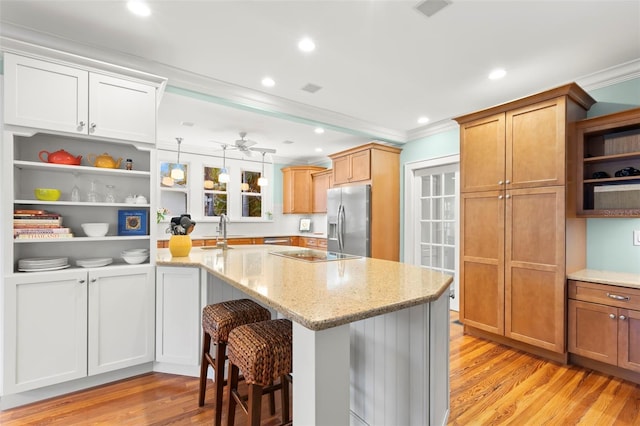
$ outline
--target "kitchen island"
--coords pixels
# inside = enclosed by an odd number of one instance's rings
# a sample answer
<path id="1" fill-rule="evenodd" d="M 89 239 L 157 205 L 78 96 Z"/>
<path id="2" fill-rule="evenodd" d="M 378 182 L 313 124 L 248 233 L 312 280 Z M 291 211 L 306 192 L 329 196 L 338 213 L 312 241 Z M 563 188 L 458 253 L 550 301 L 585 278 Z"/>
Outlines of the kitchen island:
<path id="1" fill-rule="evenodd" d="M 298 246 L 236 246 L 228 250 L 193 248 L 188 257 L 172 258 L 168 249 L 158 249 L 157 267 L 198 267 L 206 277 L 206 288 L 203 305 L 231 298 L 250 297 L 293 322 L 293 417 L 296 425 L 397 424 L 446 424 L 449 406 L 448 363 L 449 334 L 448 289 L 453 277 L 438 272 L 402 263 L 368 258 L 360 258 L 322 262 L 311 262 L 273 255 L 274 251 L 300 251 Z"/>

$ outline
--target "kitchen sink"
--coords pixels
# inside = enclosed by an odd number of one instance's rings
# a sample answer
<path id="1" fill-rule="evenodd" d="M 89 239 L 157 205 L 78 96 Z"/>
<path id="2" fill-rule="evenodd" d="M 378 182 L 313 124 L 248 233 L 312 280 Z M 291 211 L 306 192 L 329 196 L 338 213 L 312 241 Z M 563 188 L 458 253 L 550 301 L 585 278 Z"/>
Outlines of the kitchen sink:
<path id="1" fill-rule="evenodd" d="M 303 249 L 303 250 L 277 251 L 269 252 L 271 254 L 288 258 L 298 260 L 309 262 L 324 262 L 360 258 L 361 256 L 333 252 L 308 249 Z"/>

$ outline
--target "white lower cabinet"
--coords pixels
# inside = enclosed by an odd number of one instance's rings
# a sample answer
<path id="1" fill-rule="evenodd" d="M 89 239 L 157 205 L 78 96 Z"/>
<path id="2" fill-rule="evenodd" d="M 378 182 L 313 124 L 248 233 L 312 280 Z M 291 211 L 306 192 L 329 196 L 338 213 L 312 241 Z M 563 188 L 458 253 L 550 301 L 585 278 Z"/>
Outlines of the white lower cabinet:
<path id="1" fill-rule="evenodd" d="M 145 265 L 101 269 L 57 271 L 53 273 L 34 273 L 16 274 L 5 279 L 4 330 L 4 394 L 14 394 L 130 366 L 152 361 L 154 342 L 154 306 L 153 267 Z"/>
<path id="2" fill-rule="evenodd" d="M 200 362 L 201 318 L 202 305 L 201 301 L 200 268 L 174 267 L 157 267 L 156 288 L 156 371 L 169 371 L 162 368 L 160 363 L 175 364 L 189 366 L 198 366 Z"/>

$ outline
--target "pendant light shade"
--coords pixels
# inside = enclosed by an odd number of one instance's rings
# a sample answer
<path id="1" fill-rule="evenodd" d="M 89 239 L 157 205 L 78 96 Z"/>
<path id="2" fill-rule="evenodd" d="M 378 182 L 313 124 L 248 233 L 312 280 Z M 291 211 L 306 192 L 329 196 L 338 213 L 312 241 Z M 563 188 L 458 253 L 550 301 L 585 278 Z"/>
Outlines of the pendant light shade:
<path id="1" fill-rule="evenodd" d="M 170 177 L 174 180 L 181 181 L 179 180 L 184 180 L 185 176 L 184 172 L 180 167 L 180 149 L 181 143 L 183 139 L 178 137 L 179 138 L 176 138 L 178 145 L 177 163 L 176 161 L 177 166 L 172 169 L 170 175 Z"/>
<path id="2" fill-rule="evenodd" d="M 262 152 L 262 169 L 261 176 L 258 180 L 257 184 L 261 187 L 266 186 L 268 186 L 268 180 L 265 176 L 264 178 L 264 162 L 265 152 Z"/>
<path id="3" fill-rule="evenodd" d="M 226 183 L 230 182 L 230 176 L 226 167 L 226 153 L 227 145 L 223 145 L 223 166 L 219 173 L 218 178 L 219 183 Z"/>

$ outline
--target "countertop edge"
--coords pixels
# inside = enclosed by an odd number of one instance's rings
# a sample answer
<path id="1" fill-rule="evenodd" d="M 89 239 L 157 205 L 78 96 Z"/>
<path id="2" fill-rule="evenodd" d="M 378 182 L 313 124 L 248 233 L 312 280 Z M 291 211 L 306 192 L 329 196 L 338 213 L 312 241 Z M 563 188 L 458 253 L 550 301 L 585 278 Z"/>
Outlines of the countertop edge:
<path id="1" fill-rule="evenodd" d="M 592 282 L 595 283 L 611 285 L 630 288 L 640 289 L 640 274 L 626 273 L 612 271 L 589 269 L 584 269 L 567 274 L 567 278 L 572 280 Z"/>

